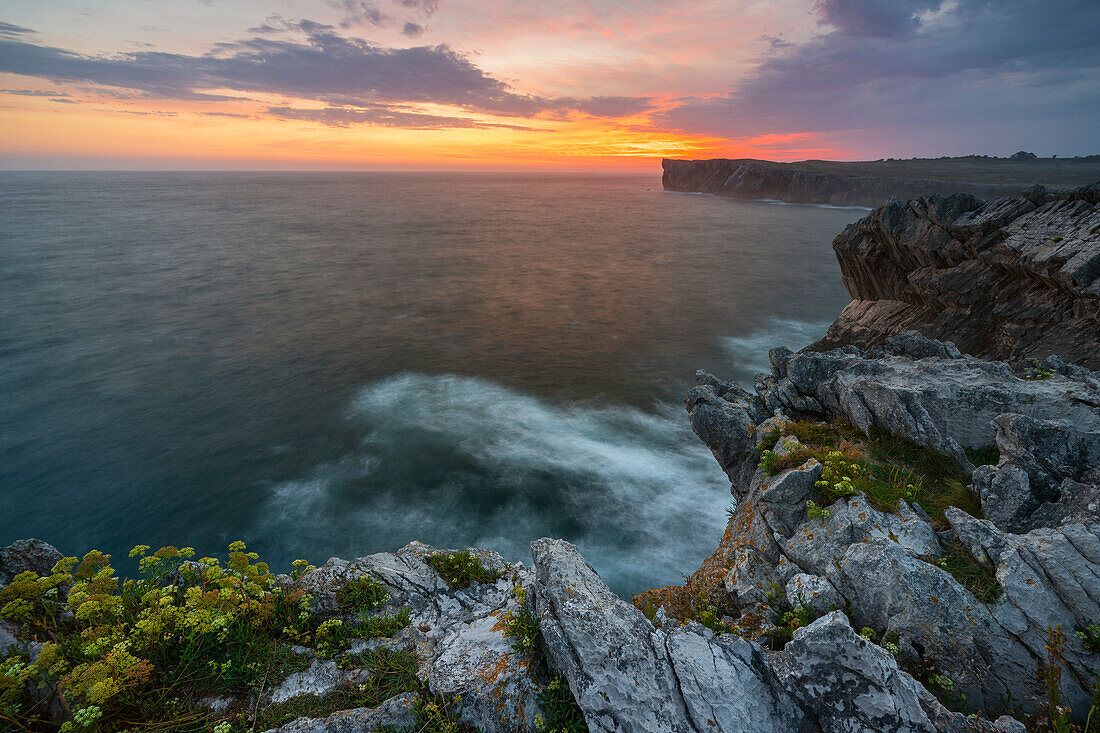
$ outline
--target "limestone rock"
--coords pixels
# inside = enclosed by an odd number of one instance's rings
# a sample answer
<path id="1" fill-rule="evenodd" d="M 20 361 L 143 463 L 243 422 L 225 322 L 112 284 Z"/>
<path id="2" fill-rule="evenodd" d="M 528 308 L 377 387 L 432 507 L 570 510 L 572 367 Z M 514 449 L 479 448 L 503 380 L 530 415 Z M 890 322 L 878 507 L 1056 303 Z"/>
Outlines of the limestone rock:
<path id="1" fill-rule="evenodd" d="M 816 615 L 824 615 L 832 611 L 840 609 L 844 605 L 844 601 L 833 585 L 825 577 L 803 573 L 798 573 L 788 581 L 784 590 L 787 603 L 793 608 L 806 607 L 812 610 Z"/>
<path id="2" fill-rule="evenodd" d="M 0 587 L 9 584 L 14 577 L 22 572 L 31 571 L 41 576 L 50 575 L 55 564 L 63 558 L 62 554 L 53 546 L 41 540 L 33 539 L 18 540 L 10 545 L 0 549 Z"/>
<path id="3" fill-rule="evenodd" d="M 798 731 L 806 725 L 805 717 L 791 695 L 779 685 L 772 672 L 769 659 L 759 646 L 732 635 L 717 636 L 703 626 L 693 622 L 670 631 L 665 644 L 692 724 L 697 731 L 714 731 L 718 733 L 771 733 L 775 731 Z"/>
<path id="4" fill-rule="evenodd" d="M 341 711 L 324 718 L 300 718 L 277 729 L 268 730 L 264 733 L 364 733 L 390 727 L 398 729 L 411 728 L 416 722 L 414 712 L 416 693 L 405 693 L 387 700 L 375 708 L 359 708 Z"/>
<path id="5" fill-rule="evenodd" d="M 1015 198 L 981 200 L 970 194 L 928 195 L 886 203 L 839 235 L 833 242 L 846 288 L 854 299 L 814 348 L 820 350 L 853 344 L 865 347 L 883 342 L 886 338 L 914 329 L 934 338 L 951 340 L 962 352 L 1011 361 L 1036 360 L 1055 353 L 1070 362 L 1100 370 L 1100 241 L 1095 234 L 1100 223 L 1100 183 L 1070 191 L 1050 192 L 1037 188 Z"/>
<path id="6" fill-rule="evenodd" d="M 624 733 L 684 733 L 695 730 L 677 687 L 676 676 L 664 645 L 664 633 L 655 629 L 638 609 L 614 595 L 572 544 L 562 540 L 540 539 L 531 544 L 536 576 L 536 604 L 549 665 L 563 675 L 583 711 L 591 733 L 618 731 Z"/>
<path id="7" fill-rule="evenodd" d="M 855 634 L 843 613 L 833 612 L 804 628 L 796 630 L 792 641 L 787 644 L 775 665 L 780 683 L 794 694 L 804 707 L 813 715 L 824 733 L 849 733 L 877 731 L 900 733 L 965 730 L 1012 731 L 1014 721 L 1004 721 L 1004 725 L 974 721 L 947 710 L 912 677 L 900 669 L 893 655 Z"/>

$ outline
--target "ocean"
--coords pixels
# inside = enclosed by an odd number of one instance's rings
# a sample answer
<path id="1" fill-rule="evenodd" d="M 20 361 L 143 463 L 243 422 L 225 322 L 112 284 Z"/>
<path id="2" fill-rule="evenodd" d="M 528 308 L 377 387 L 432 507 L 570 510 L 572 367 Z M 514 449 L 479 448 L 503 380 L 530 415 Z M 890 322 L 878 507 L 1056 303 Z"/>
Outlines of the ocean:
<path id="1" fill-rule="evenodd" d="M 727 479 L 688 426 L 681 400 L 700 368 L 750 384 L 774 344 L 798 348 L 818 338 L 847 301 L 830 242 L 863 211 L 664 193 L 658 175 L 620 177 L 504 174 L 0 172 L 0 545 L 34 535 L 73 555 L 97 548 L 114 554 L 121 569 L 133 544 L 191 546 L 208 555 L 241 538 L 280 572 L 299 556 L 314 563 L 396 549 L 414 538 L 440 547 L 484 546 L 529 563 L 528 542 L 546 534 L 572 540 L 617 593 L 624 595 L 679 581 L 717 546 L 731 500 Z"/>

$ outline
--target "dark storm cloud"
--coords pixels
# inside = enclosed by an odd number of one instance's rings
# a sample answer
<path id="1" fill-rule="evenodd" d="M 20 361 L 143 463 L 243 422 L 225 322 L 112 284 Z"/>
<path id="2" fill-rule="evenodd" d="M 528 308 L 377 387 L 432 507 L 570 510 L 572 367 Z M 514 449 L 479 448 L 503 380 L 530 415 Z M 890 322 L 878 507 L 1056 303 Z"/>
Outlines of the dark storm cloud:
<path id="1" fill-rule="evenodd" d="M 444 45 L 407 48 L 387 48 L 324 30 L 314 30 L 303 41 L 256 36 L 239 42 L 217 44 L 214 50 L 202 56 L 143 51 L 104 56 L 90 56 L 11 39 L 0 39 L 0 71 L 62 82 L 76 82 L 108 87 L 107 91 L 150 98 L 224 101 L 229 98 L 202 91 L 216 89 L 275 94 L 362 107 L 400 102 L 447 104 L 490 114 L 525 117 L 573 109 L 599 116 L 618 116 L 649 107 L 647 98 L 610 97 L 554 99 L 520 94 L 475 66 L 468 58 Z"/>
<path id="2" fill-rule="evenodd" d="M 895 0 L 823 0 L 815 7 L 825 33 L 806 43 L 766 55 L 756 70 L 730 93 L 712 98 L 691 98 L 656 118 L 665 127 L 714 134 L 742 136 L 771 132 L 818 131 L 916 123 L 975 122 L 1033 118 L 1100 117 L 1100 2 L 1093 0 L 962 0 L 950 5 L 933 0 L 910 2 Z"/>
<path id="3" fill-rule="evenodd" d="M 368 108 L 329 107 L 321 109 L 307 109 L 284 107 L 267 107 L 267 113 L 279 118 L 317 122 L 334 127 L 347 127 L 361 124 L 412 129 L 433 130 L 460 128 L 475 129 L 498 128 L 521 130 L 533 130 L 534 128 L 516 125 L 488 123 L 477 120 L 447 116 L 432 115 L 413 112 L 380 105 Z"/>
<path id="4" fill-rule="evenodd" d="M 402 34 L 410 38 L 418 38 L 424 33 L 424 27 L 414 22 L 406 22 L 403 27 Z"/>

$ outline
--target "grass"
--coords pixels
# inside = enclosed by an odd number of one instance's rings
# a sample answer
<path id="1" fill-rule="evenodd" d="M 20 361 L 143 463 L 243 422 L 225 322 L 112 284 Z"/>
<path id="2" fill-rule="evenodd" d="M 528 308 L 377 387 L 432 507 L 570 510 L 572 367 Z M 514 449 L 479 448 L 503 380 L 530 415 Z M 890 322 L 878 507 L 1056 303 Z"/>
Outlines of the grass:
<path id="1" fill-rule="evenodd" d="M 451 553 L 434 553 L 429 556 L 428 562 L 445 581 L 453 588 L 465 588 L 475 584 L 494 582 L 503 576 L 501 572 L 486 568 L 478 558 L 468 551 L 462 551 Z"/>
<path id="2" fill-rule="evenodd" d="M 364 611 L 359 623 L 351 630 L 351 635 L 360 638 L 368 639 L 377 638 L 387 638 L 392 637 L 410 624 L 410 608 L 404 607 L 396 614 L 367 617 Z"/>
<path id="3" fill-rule="evenodd" d="M 965 546 L 958 542 L 946 542 L 944 556 L 937 562 L 938 566 L 950 573 L 958 582 L 982 602 L 987 604 L 995 602 L 1001 595 L 1003 590 L 996 580 L 995 573 L 993 569 L 977 561 Z"/>
<path id="4" fill-rule="evenodd" d="M 388 601 L 390 597 L 388 593 L 380 583 L 368 577 L 364 576 L 350 582 L 338 591 L 337 602 L 341 610 L 357 612 L 371 610 L 379 607 Z"/>
<path id="5" fill-rule="evenodd" d="M 974 466 L 989 465 L 998 465 L 1000 457 L 999 451 L 995 444 L 982 448 L 963 448 L 968 459 Z"/>
<path id="6" fill-rule="evenodd" d="M 588 733 L 588 727 L 582 711 L 577 704 L 569 687 L 565 680 L 557 675 L 553 675 L 550 680 L 545 691 L 538 698 L 545 715 L 537 726 L 538 733 Z"/>
<path id="7" fill-rule="evenodd" d="M 383 649 L 358 655 L 342 657 L 339 663 L 343 668 L 362 668 L 371 672 L 368 682 L 362 685 L 345 685 L 323 697 L 312 695 L 301 695 L 268 707 L 257 716 L 255 730 L 266 730 L 279 727 L 303 716 L 316 718 L 323 717 L 339 711 L 361 707 L 374 707 L 395 696 L 407 692 L 421 692 L 422 686 L 417 677 L 419 661 L 415 654 L 407 650 L 393 651 Z"/>
<path id="8" fill-rule="evenodd" d="M 961 471 L 951 456 L 914 444 L 873 427 L 866 438 L 855 428 L 845 425 L 834 426 L 798 420 L 787 425 L 784 431 L 797 437 L 804 447 L 787 456 L 777 456 L 773 450 L 765 448 L 761 454 L 761 465 L 768 476 L 800 465 L 813 457 L 825 466 L 820 484 L 822 502 L 815 502 L 818 517 L 823 518 L 827 505 L 841 498 L 862 492 L 870 504 L 881 511 L 895 512 L 901 499 L 920 505 L 940 528 L 946 525 L 943 513 L 948 506 L 955 506 L 977 517 L 981 517 L 980 505 L 968 489 L 969 477 Z M 985 462 L 996 457 L 996 448 L 974 451 L 974 457 Z"/>

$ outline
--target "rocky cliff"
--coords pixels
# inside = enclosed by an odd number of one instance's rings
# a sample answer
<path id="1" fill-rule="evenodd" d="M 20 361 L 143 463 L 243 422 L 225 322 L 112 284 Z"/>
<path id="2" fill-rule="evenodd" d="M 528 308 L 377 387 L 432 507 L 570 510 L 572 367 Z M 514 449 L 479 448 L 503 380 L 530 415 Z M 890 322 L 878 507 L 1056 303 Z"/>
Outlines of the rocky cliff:
<path id="1" fill-rule="evenodd" d="M 860 175 L 797 169 L 765 161 L 717 159 L 709 160 L 680 160 L 666 159 L 662 161 L 664 190 L 703 193 L 736 198 L 767 199 L 795 203 L 808 203 L 844 206 L 878 206 L 892 197 L 905 199 L 925 194 L 947 195 L 962 191 L 982 198 L 995 198 L 1018 195 L 1025 184 L 987 184 L 914 178 Z"/>
<path id="2" fill-rule="evenodd" d="M 396 552 L 328 563 L 276 581 L 277 598 L 302 599 L 300 644 L 290 649 L 305 660 L 292 674 L 264 674 L 258 687 L 201 700 L 209 725 L 222 732 L 279 720 L 280 733 L 336 733 L 393 729 L 505 732 L 531 730 L 631 732 L 1012 731 L 1081 725 L 1097 704 L 1100 635 L 1100 375 L 1052 357 L 1028 373 L 961 354 L 953 345 L 909 333 L 868 352 L 854 347 L 823 352 L 771 350 L 772 372 L 758 376 L 753 393 L 702 371 L 686 400 L 690 423 L 730 478 L 735 504 L 717 550 L 683 586 L 655 589 L 628 602 L 615 596 L 571 544 L 550 538 L 532 542 L 532 564 L 507 563 L 496 553 L 440 551 L 415 542 Z M 41 576 L 54 578 L 34 603 L 72 606 L 77 616 L 54 612 L 51 635 L 81 620 L 90 597 L 79 568 L 66 576 L 60 553 L 41 542 L 22 542 L 0 551 L 0 653 L 9 657 L 5 674 L 33 669 L 51 643 L 37 634 L 27 607 L 11 603 Z M 267 576 L 240 551 L 224 570 L 208 559 L 197 565 L 227 593 L 243 578 Z M 43 673 L 43 679 L 16 677 L 28 699 L 42 707 L 75 681 Z M 193 599 L 201 610 L 206 594 L 191 595 L 183 564 L 155 597 Z M 360 612 L 349 604 L 350 589 L 367 585 L 374 600 Z M 400 658 L 412 665 L 400 685 L 379 682 Z"/>
<path id="3" fill-rule="evenodd" d="M 890 336 L 914 329 L 934 338 L 951 340 L 964 352 L 1001 360 L 1041 359 L 1051 353 L 1096 370 L 1100 364 L 1100 183 L 1066 192 L 1050 192 L 1036 187 L 1019 197 L 986 201 L 965 194 L 921 196 L 909 201 L 890 201 L 846 229 L 833 241 L 844 282 L 853 299 L 815 349 L 822 350 L 844 345 L 875 346 Z"/>

